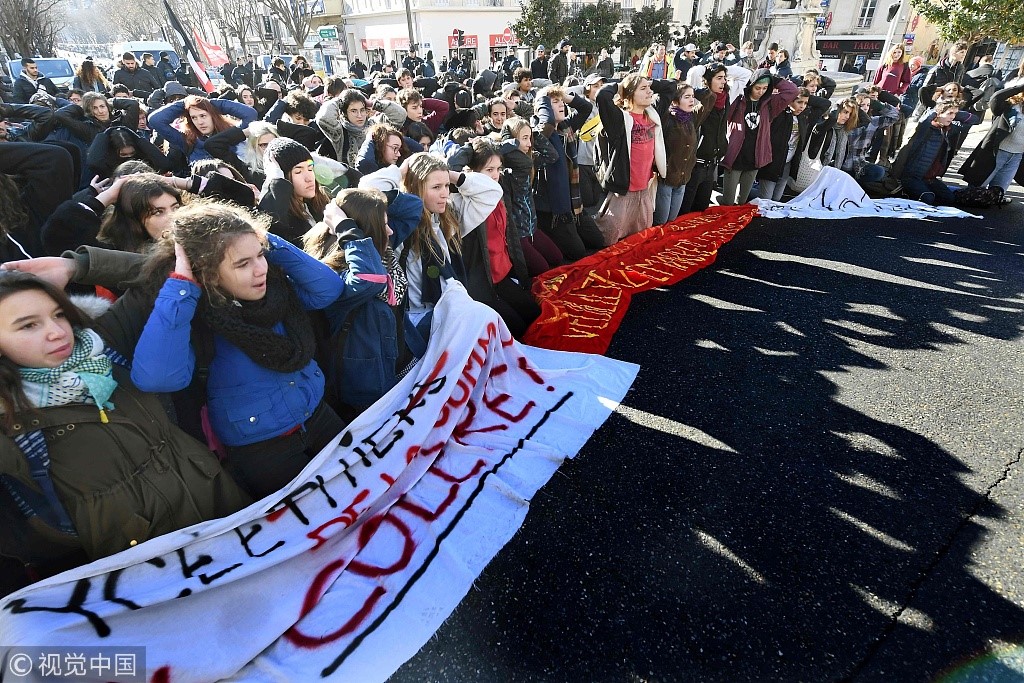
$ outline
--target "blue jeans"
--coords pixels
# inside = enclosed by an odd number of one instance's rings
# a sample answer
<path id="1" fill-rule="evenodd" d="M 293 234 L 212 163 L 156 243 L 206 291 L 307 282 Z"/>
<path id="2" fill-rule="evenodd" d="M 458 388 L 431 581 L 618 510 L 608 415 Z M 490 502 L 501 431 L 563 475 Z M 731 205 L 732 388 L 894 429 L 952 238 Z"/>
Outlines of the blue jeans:
<path id="1" fill-rule="evenodd" d="M 686 185 L 672 186 L 667 184 L 663 179 L 659 179 L 657 188 L 653 221 L 653 226 L 661 225 L 677 217 L 686 189 Z"/>
<path id="2" fill-rule="evenodd" d="M 859 167 L 856 178 L 859 182 L 879 182 L 886 176 L 886 169 L 880 165 L 868 163 L 864 163 Z"/>
<path id="3" fill-rule="evenodd" d="M 996 153 L 996 159 L 995 168 L 986 181 L 982 183 L 981 187 L 998 186 L 1004 190 L 1008 190 L 1010 184 L 1013 180 L 1024 156 L 1024 153 L 1012 153 L 999 149 Z"/>
<path id="4" fill-rule="evenodd" d="M 935 205 L 953 205 L 953 193 L 947 185 L 939 178 L 927 180 L 916 177 L 908 177 L 904 176 L 901 180 L 904 190 L 908 197 L 913 200 L 919 200 L 922 194 L 926 193 L 930 193 L 934 194 L 934 201 L 928 203 Z"/>

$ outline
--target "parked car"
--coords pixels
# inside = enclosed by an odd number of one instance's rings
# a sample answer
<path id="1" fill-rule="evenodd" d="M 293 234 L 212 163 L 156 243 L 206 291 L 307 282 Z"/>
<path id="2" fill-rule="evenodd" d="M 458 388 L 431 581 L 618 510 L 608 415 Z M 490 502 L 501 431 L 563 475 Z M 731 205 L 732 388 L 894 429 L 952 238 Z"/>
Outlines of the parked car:
<path id="1" fill-rule="evenodd" d="M 71 87 L 74 77 L 74 71 L 68 59 L 33 57 L 41 74 L 51 79 L 56 87 L 65 91 Z M 20 59 L 10 60 L 7 64 L 12 79 L 16 79 L 21 73 L 22 68 Z"/>

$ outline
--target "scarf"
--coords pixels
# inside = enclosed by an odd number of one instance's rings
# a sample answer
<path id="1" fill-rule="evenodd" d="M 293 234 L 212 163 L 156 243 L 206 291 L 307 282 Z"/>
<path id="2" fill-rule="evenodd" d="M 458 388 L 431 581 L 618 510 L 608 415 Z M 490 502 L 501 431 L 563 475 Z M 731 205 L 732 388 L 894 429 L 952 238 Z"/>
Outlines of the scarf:
<path id="1" fill-rule="evenodd" d="M 201 303 L 201 315 L 212 331 L 240 349 L 255 363 L 270 370 L 285 373 L 298 371 L 308 365 L 314 354 L 314 336 L 311 322 L 301 302 L 281 270 L 272 266 L 267 275 L 267 293 L 260 301 L 232 302 L 226 306 L 213 306 L 205 296 Z M 279 334 L 272 328 L 279 323 L 284 323 L 285 335 Z"/>
<path id="2" fill-rule="evenodd" d="M 670 112 L 676 121 L 681 124 L 685 124 L 693 119 L 693 111 L 687 112 L 678 109 L 673 107 Z"/>
<path id="3" fill-rule="evenodd" d="M 388 274 L 388 285 L 386 289 L 376 295 L 378 298 L 391 306 L 395 306 L 402 302 L 405 296 L 407 290 L 408 284 L 406 275 L 393 249 L 388 248 L 385 255 L 382 259 Z"/>
<path id="4" fill-rule="evenodd" d="M 78 329 L 73 332 L 75 341 L 71 355 L 56 368 L 19 368 L 26 397 L 32 405 L 41 408 L 79 403 L 98 405 L 102 421 L 107 422 L 105 409 L 113 409 L 113 404 L 108 401 L 118 386 L 112 375 L 112 362 L 104 352 L 104 343 L 97 333 L 90 329 Z"/>
<path id="5" fill-rule="evenodd" d="M 715 109 L 724 109 L 728 103 L 728 95 L 727 91 L 723 90 L 722 92 L 716 94 L 716 98 L 714 106 Z"/>
<path id="6" fill-rule="evenodd" d="M 835 157 L 833 166 L 841 169 L 845 161 L 847 155 L 849 134 L 844 127 L 839 126 L 836 129 L 834 137 L 835 149 Z"/>
<path id="7" fill-rule="evenodd" d="M 361 127 L 354 124 L 349 121 L 341 114 L 339 114 L 340 122 L 348 137 L 349 152 L 349 157 L 348 162 L 349 166 L 355 166 L 356 160 L 358 153 L 365 141 L 369 128 L 373 125 L 370 118 L 367 119 L 367 124 Z"/>

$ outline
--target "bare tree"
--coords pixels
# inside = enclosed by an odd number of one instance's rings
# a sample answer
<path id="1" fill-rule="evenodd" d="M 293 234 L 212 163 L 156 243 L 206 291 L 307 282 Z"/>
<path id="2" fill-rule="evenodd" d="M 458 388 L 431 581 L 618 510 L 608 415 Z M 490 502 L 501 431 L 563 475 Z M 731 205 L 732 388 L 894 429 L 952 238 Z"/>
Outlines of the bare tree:
<path id="1" fill-rule="evenodd" d="M 269 9 L 271 13 L 279 19 L 291 35 L 297 48 L 301 49 L 309 33 L 311 18 L 308 0 L 261 0 L 262 4 Z"/>
<path id="2" fill-rule="evenodd" d="M 63 11 L 60 0 L 0 0 L 0 42 L 11 56 L 16 53 L 26 56 L 38 54 L 45 56 L 51 56 L 55 47 L 56 38 L 63 24 Z"/>
<path id="3" fill-rule="evenodd" d="M 121 0 L 98 0 L 90 6 L 72 9 L 68 11 L 67 21 L 63 33 L 65 40 L 70 43 L 101 44 L 119 42 L 125 40 L 138 40 L 161 35 L 161 28 L 166 25 L 166 17 L 162 3 L 157 0 L 134 0 L 128 4 Z"/>
<path id="4" fill-rule="evenodd" d="M 250 34 L 260 35 L 259 16 L 256 10 L 258 6 L 250 0 L 222 0 L 219 4 L 224 20 L 232 34 L 237 37 L 242 47 L 243 52 L 246 51 L 246 43 Z"/>
<path id="5" fill-rule="evenodd" d="M 197 30 L 202 34 L 204 24 L 211 16 L 209 7 L 209 3 L 205 0 L 169 0 L 186 30 L 191 32 Z"/>

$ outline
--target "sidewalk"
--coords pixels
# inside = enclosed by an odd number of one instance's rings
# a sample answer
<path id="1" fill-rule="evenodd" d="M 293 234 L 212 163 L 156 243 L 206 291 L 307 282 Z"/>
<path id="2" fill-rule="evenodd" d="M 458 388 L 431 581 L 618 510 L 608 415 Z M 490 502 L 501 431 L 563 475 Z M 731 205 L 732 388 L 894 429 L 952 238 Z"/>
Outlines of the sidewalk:
<path id="1" fill-rule="evenodd" d="M 949 185 L 966 186 L 962 176 L 957 172 L 976 147 L 980 145 L 990 129 L 992 122 L 990 111 L 982 123 L 972 128 L 944 178 Z M 1003 212 L 1007 214 L 1007 218 L 1012 216 L 1019 218 L 1024 216 L 1024 188 L 1012 181 L 1006 195 L 1015 201 L 1011 205 L 1003 206 Z M 908 129 L 905 140 L 909 140 L 913 131 Z"/>

